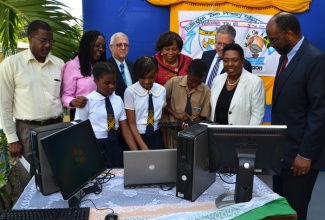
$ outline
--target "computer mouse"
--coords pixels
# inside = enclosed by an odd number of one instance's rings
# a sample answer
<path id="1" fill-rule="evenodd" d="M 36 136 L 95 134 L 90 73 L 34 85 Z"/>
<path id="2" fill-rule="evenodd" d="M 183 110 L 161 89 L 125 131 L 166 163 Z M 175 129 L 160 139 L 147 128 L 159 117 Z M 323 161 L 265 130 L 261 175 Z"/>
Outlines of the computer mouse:
<path id="1" fill-rule="evenodd" d="M 105 220 L 118 220 L 118 214 L 116 213 L 113 213 L 106 215 Z"/>

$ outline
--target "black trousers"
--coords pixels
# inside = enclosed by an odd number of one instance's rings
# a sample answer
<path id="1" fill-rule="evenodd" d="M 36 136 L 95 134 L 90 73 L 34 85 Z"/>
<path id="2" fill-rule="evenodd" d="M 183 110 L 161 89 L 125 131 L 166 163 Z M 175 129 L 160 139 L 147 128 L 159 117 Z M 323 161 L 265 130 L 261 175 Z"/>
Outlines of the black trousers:
<path id="1" fill-rule="evenodd" d="M 273 191 L 286 198 L 291 207 L 296 211 L 298 216 L 298 220 L 303 220 L 307 219 L 308 205 L 311 199 L 312 192 L 319 172 L 319 170 L 312 170 L 307 174 L 299 176 L 293 176 L 292 169 L 283 169 L 281 176 L 273 176 Z"/>

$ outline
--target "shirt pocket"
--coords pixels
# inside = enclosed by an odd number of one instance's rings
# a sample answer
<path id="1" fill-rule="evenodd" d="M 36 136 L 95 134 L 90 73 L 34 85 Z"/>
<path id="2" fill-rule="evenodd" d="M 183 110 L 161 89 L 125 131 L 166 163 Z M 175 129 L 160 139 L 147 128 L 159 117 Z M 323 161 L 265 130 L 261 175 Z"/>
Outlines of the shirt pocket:
<path id="1" fill-rule="evenodd" d="M 48 92 L 52 93 L 50 94 L 57 98 L 61 97 L 60 96 L 61 82 L 62 81 L 57 80 L 53 80 L 55 81 L 51 82 L 49 90 L 50 88 L 50 91 Z"/>
<path id="2" fill-rule="evenodd" d="M 191 104 L 192 112 L 192 116 L 195 117 L 201 116 L 200 115 L 200 114 L 202 110 L 202 103 L 196 102 L 192 102 Z"/>

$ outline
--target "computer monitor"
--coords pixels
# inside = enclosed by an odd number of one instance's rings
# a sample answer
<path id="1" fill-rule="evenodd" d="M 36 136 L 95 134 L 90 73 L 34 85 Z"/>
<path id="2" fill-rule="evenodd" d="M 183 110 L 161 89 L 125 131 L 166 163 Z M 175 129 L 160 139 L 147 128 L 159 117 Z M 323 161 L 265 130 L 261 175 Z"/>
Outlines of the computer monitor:
<path id="1" fill-rule="evenodd" d="M 208 125 L 209 165 L 210 172 L 225 173 L 232 173 L 236 174 L 236 182 L 234 199 L 236 203 L 251 201 L 252 194 L 254 174 L 277 175 L 281 174 L 282 162 L 284 155 L 284 151 L 286 131 L 286 126 L 275 126 L 271 125 L 249 126 L 221 125 L 214 125 Z"/>
<path id="2" fill-rule="evenodd" d="M 55 180 L 58 185 L 62 195 L 65 200 L 69 200 L 69 207 L 79 206 L 80 202 L 78 196 L 83 196 L 83 192 L 82 189 L 89 183 L 101 174 L 106 168 L 104 160 L 100 148 L 89 120 L 87 120 L 40 139 L 52 170 Z"/>

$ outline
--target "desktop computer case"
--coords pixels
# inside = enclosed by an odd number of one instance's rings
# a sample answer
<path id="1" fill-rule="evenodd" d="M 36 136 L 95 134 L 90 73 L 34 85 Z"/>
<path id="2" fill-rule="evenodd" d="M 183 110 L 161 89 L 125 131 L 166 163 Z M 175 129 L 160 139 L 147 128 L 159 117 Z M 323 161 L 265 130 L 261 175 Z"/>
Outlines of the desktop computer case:
<path id="1" fill-rule="evenodd" d="M 58 123 L 50 125 L 43 126 L 31 129 L 30 135 L 32 153 L 34 166 L 35 176 L 35 181 L 37 189 L 45 196 L 59 191 L 60 190 L 58 186 L 55 182 L 51 168 L 44 151 L 40 139 L 59 131 L 63 129 L 73 125 L 75 123 L 67 122 L 61 122 L 63 123 Z"/>
<path id="2" fill-rule="evenodd" d="M 195 124 L 189 128 L 179 132 L 178 134 L 177 149 L 177 167 L 176 190 L 176 196 L 187 200 L 194 201 L 215 181 L 216 177 L 216 173 L 210 173 L 209 170 L 208 143 L 208 138 L 207 125 L 201 124 Z"/>

